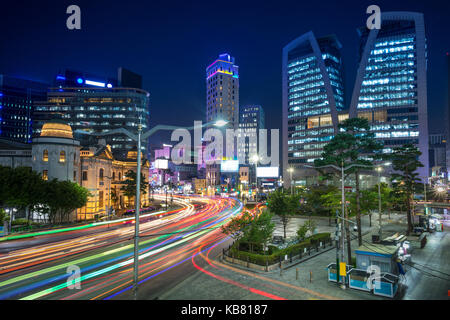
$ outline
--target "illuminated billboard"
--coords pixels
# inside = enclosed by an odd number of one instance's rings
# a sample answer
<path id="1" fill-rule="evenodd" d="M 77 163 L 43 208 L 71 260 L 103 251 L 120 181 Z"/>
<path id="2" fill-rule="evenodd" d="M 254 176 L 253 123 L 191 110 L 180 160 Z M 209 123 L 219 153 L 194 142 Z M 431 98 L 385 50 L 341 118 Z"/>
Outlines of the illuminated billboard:
<path id="1" fill-rule="evenodd" d="M 239 170 L 239 160 L 225 160 L 221 161 L 221 172 L 238 172 Z"/>
<path id="2" fill-rule="evenodd" d="M 275 178 L 279 176 L 279 167 L 257 167 L 256 173 L 258 178 Z"/>
<path id="3" fill-rule="evenodd" d="M 168 169 L 168 160 L 166 159 L 156 159 L 155 162 L 155 168 L 160 169 Z"/>

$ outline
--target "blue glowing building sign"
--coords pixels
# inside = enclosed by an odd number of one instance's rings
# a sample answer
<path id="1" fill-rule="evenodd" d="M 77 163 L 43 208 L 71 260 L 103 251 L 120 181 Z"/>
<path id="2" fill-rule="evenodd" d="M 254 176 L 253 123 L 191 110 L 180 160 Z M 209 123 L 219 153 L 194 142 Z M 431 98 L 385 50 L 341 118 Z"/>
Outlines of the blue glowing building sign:
<path id="1" fill-rule="evenodd" d="M 85 80 L 85 84 L 95 86 L 101 87 L 105 87 L 105 83 L 96 81 L 89 80 Z"/>

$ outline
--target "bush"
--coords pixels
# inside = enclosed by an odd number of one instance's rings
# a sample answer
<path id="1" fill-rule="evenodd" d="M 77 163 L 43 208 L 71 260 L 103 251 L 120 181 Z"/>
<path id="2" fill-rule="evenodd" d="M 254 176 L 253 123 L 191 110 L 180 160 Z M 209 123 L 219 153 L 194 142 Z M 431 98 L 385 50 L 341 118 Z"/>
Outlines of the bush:
<path id="1" fill-rule="evenodd" d="M 304 251 L 305 248 L 313 247 L 320 242 L 329 241 L 330 237 L 330 233 L 320 233 L 312 236 L 299 243 L 290 246 L 284 249 L 279 249 L 274 246 L 269 246 L 269 250 L 265 256 L 262 252 L 262 247 L 261 250 L 261 254 L 254 252 L 240 251 L 249 244 L 242 243 L 240 247 L 241 250 L 237 249 L 237 243 L 234 244 L 230 251 L 230 255 L 234 255 L 235 258 L 243 261 L 247 261 L 247 257 L 249 262 L 255 264 L 265 266 L 267 259 L 267 264 L 271 265 L 280 261 L 280 256 L 283 261 L 286 254 L 294 256 Z"/>
<path id="2" fill-rule="evenodd" d="M 311 244 L 316 244 L 320 242 L 330 241 L 331 235 L 330 233 L 319 233 L 314 235 L 313 235 L 307 239 L 310 239 Z"/>
<path id="3" fill-rule="evenodd" d="M 12 227 L 13 226 L 20 225 L 26 225 L 28 224 L 28 220 L 24 218 L 18 218 L 20 219 L 16 219 L 11 222 Z"/>

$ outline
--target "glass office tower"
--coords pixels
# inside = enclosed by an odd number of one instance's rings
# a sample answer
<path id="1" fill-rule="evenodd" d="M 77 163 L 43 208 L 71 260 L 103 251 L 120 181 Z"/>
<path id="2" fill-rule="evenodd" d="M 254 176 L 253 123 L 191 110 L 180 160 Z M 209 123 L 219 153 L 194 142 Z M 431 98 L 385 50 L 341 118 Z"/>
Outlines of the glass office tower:
<path id="1" fill-rule="evenodd" d="M 419 159 L 425 167 L 419 169 L 419 176 L 428 177 L 428 136 L 427 113 L 426 44 L 423 15 L 419 13 L 401 12 L 386 12 L 381 15 L 381 29 L 368 30 L 365 26 L 358 29 L 360 37 L 360 48 L 359 52 L 360 62 L 349 112 L 350 117 L 363 117 L 368 119 L 371 125 L 371 130 L 375 133 L 375 137 L 384 143 L 383 153 L 390 153 L 394 147 L 398 147 L 407 143 L 412 143 L 418 147 L 422 153 Z"/>
<path id="2" fill-rule="evenodd" d="M 32 137 L 33 114 L 36 101 L 42 101 L 46 99 L 47 89 L 49 85 L 44 83 L 4 75 L 0 75 L 0 138 L 25 143 L 31 143 Z"/>
<path id="3" fill-rule="evenodd" d="M 60 118 L 67 121 L 79 139 L 83 139 L 90 136 L 80 134 L 79 132 L 102 133 L 115 129 L 124 128 L 135 134 L 137 133 L 137 126 L 141 121 L 143 131 L 148 130 L 149 122 L 149 93 L 139 88 L 119 87 L 116 80 L 91 76 L 86 74 L 67 70 L 64 74 L 57 75 L 54 88 L 49 88 L 46 100 L 35 107 L 35 115 L 34 132 L 38 134 L 43 123 L 51 119 Z M 136 147 L 136 142 L 124 134 L 121 133 L 103 137 L 110 146 L 117 157 L 126 157 L 128 151 Z M 147 155 L 147 143 L 142 143 L 142 151 Z M 120 83 L 124 86 L 127 84 Z"/>
<path id="4" fill-rule="evenodd" d="M 293 180 L 298 184 L 305 184 L 316 177 L 316 172 L 303 165 L 313 165 L 314 160 L 320 157 L 324 147 L 332 138 L 338 129 L 339 112 L 344 109 L 344 99 L 343 70 L 341 54 L 341 44 L 334 35 L 318 38 L 314 36 L 313 32 L 309 32 L 294 40 L 284 47 L 282 59 L 283 137 L 283 177 L 286 186 L 290 186 L 290 176 L 286 170 L 292 166 L 294 170 Z"/>

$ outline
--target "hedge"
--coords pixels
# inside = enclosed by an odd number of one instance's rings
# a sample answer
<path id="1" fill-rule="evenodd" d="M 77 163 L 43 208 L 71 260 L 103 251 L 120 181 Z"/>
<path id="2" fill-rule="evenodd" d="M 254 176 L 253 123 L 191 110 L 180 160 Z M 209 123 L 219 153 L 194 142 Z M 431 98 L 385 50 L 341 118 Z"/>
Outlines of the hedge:
<path id="1" fill-rule="evenodd" d="M 282 261 L 286 255 L 297 255 L 305 250 L 303 249 L 317 246 L 315 244 L 321 242 L 328 241 L 330 238 L 330 233 L 320 233 L 312 236 L 299 243 L 295 244 L 284 249 L 278 250 L 272 248 L 272 254 L 262 255 L 263 254 L 252 253 L 245 251 L 238 251 L 235 244 L 230 250 L 230 255 L 234 256 L 234 258 L 245 261 L 247 261 L 247 257 L 249 262 L 259 265 L 266 265 L 266 259 L 269 266 L 280 261 L 280 256 Z"/>

